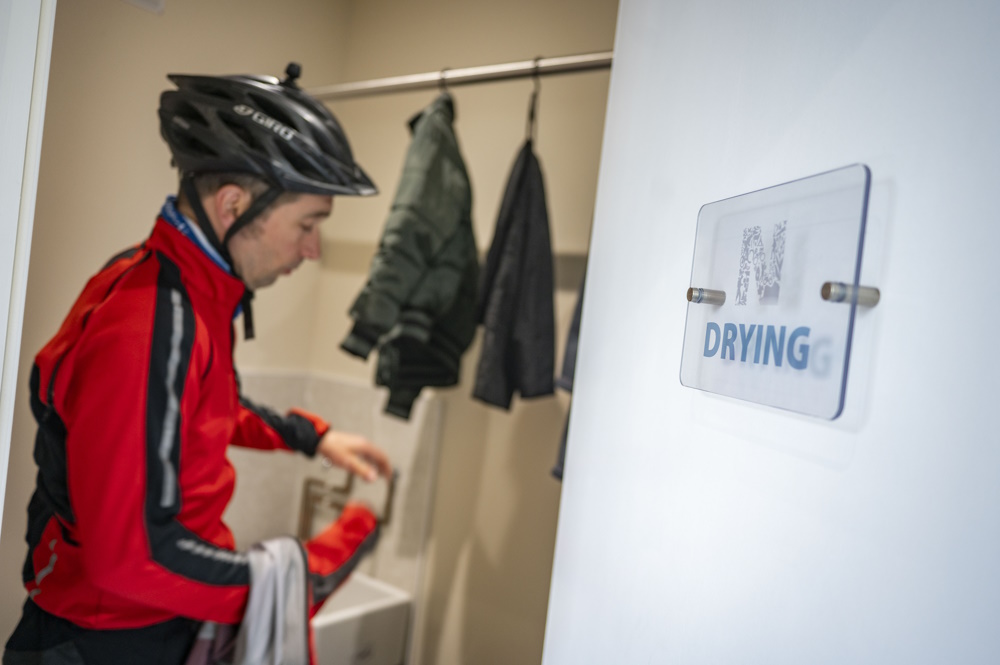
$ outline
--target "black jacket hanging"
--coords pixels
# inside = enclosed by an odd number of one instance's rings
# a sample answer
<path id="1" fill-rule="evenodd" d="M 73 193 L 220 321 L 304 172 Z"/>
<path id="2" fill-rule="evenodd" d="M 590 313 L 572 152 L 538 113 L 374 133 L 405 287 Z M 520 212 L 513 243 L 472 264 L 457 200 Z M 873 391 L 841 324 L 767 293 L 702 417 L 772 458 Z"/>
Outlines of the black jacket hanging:
<path id="1" fill-rule="evenodd" d="M 485 328 L 473 397 L 507 410 L 515 389 L 525 399 L 554 393 L 554 308 L 553 262 L 543 176 L 530 138 L 518 154 L 509 178 L 482 278 L 479 296 L 478 319 Z"/>

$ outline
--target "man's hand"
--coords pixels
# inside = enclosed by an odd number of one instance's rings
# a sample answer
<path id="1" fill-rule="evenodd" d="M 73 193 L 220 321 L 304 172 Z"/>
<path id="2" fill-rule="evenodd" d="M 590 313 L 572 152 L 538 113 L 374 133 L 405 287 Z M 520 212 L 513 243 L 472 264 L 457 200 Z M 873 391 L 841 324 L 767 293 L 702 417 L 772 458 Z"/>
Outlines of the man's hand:
<path id="1" fill-rule="evenodd" d="M 385 452 L 363 436 L 351 433 L 336 431 L 330 428 L 321 440 L 317 448 L 317 455 L 321 456 L 331 463 L 359 476 L 370 482 L 375 480 L 378 476 L 389 477 L 393 472 L 389 459 Z"/>

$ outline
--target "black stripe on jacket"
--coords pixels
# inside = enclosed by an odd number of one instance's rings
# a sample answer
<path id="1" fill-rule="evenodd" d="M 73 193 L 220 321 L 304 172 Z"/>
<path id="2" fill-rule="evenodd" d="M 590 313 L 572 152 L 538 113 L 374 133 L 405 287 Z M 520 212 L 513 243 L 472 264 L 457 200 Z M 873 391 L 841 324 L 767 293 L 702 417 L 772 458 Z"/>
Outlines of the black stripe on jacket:
<path id="1" fill-rule="evenodd" d="M 146 526 L 153 559 L 167 569 L 184 577 L 204 583 L 219 585 L 245 585 L 249 583 L 249 567 L 245 554 L 220 548 L 202 539 L 175 520 L 181 508 L 180 485 L 181 403 L 195 335 L 195 321 L 193 312 L 177 266 L 162 254 L 158 254 L 160 269 L 158 280 L 148 383 L 146 442 Z"/>
<path id="2" fill-rule="evenodd" d="M 239 400 L 242 406 L 256 415 L 266 424 L 277 433 L 289 448 L 303 453 L 309 456 L 314 456 L 321 438 L 312 422 L 304 416 L 294 413 L 283 416 L 269 408 L 252 402 L 241 394 Z"/>

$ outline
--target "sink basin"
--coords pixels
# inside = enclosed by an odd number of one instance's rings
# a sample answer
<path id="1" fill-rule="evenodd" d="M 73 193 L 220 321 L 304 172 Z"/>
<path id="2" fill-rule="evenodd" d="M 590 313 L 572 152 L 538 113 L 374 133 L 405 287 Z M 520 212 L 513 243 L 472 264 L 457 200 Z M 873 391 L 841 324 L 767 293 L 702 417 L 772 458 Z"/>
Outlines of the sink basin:
<path id="1" fill-rule="evenodd" d="M 312 621 L 315 638 L 317 659 L 320 665 L 404 665 L 406 658 L 407 637 L 410 619 L 411 597 L 404 591 L 356 571 L 339 589 L 333 593 Z"/>

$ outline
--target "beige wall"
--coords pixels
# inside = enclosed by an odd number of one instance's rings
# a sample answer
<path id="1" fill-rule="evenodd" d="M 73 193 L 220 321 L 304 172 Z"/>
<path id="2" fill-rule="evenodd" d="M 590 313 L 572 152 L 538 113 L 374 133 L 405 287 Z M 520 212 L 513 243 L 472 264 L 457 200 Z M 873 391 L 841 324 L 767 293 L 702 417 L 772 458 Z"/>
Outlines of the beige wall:
<path id="1" fill-rule="evenodd" d="M 19 578 L 24 556 L 25 511 L 36 471 L 31 456 L 35 428 L 28 406 L 27 382 L 34 354 L 56 330 L 87 278 L 117 251 L 146 237 L 165 195 L 177 189 L 168 152 L 159 135 L 156 111 L 159 93 L 168 86 L 167 72 L 226 73 L 262 72 L 280 75 L 289 60 L 304 62 L 303 85 L 323 84 L 342 76 L 346 3 L 326 0 L 285 0 L 280 4 L 282 20 L 276 21 L 276 3 L 259 0 L 168 0 L 165 14 L 159 16 L 117 0 L 65 0 L 58 2 L 19 370 L 20 376 L 0 543 L 0 631 L 5 638 L 15 623 L 24 597 Z M 310 292 L 318 271 L 314 268 L 261 295 L 260 308 L 306 324 L 286 326 L 291 343 L 269 345 L 266 361 L 291 368 L 304 364 L 312 309 L 302 292 Z M 261 323 L 260 337 L 273 337 L 274 323 Z"/>
<path id="2" fill-rule="evenodd" d="M 156 124 L 156 101 L 168 71 L 279 73 L 289 58 L 305 63 L 304 86 L 594 51 L 612 50 L 617 0 L 513 0 L 504 3 L 460 0 L 286 0 L 281 3 L 258 0 L 167 0 L 167 13 L 158 17 L 116 0 L 65 0 L 59 3 L 21 356 L 21 386 L 26 385 L 33 354 L 51 336 L 87 277 L 120 247 L 145 236 L 165 193 L 176 185 Z M 485 406 L 469 398 L 479 351 L 478 339 L 464 360 L 462 385 L 444 392 L 446 413 L 427 579 L 428 617 L 422 652 L 424 665 L 540 662 L 560 487 L 550 475 L 568 403 L 566 395 L 517 403 L 509 414 Z M 382 197 L 336 200 L 334 217 L 324 225 L 324 259 L 257 296 L 257 341 L 238 347 L 238 363 L 245 368 L 317 369 L 371 381 L 372 368 L 336 348 L 349 327 L 346 311 L 362 284 L 393 193 L 408 142 L 405 121 L 436 96 L 431 90 L 332 103 L 349 134 L 357 157 L 381 187 Z M 561 352 L 588 243 L 600 155 L 608 72 L 543 77 L 536 148 L 545 173 L 559 288 L 556 297 L 558 358 Z M 476 234 L 482 252 L 488 248 L 506 176 L 523 137 L 531 81 L 522 80 L 455 88 L 457 129 L 472 179 Z M 9 631 L 22 599 L 18 575 L 24 554 L 24 511 L 35 474 L 30 452 L 34 431 L 25 394 L 18 399 L 0 550 L 0 587 L 11 600 L 0 608 L 0 632 Z"/>
<path id="3" fill-rule="evenodd" d="M 422 638 L 422 665 L 540 663 L 561 484 L 550 476 L 564 422 L 566 396 L 518 402 L 509 414 L 470 399 L 479 348 L 478 339 L 464 359 L 462 384 L 443 392 L 446 410 L 428 574 L 427 628 Z M 461 0 L 367 0 L 354 3 L 347 54 L 346 77 L 348 81 L 515 61 L 613 49 L 617 0 L 511 0 L 503 3 Z M 408 141 L 407 119 L 437 96 L 434 90 L 331 102 L 331 106 L 349 132 L 356 155 L 383 191 L 376 200 L 338 200 L 338 210 L 325 230 L 317 331 L 312 356 L 318 368 L 370 380 L 374 370 L 336 348 L 349 326 L 345 312 L 361 286 L 397 182 Z M 551 229 L 561 288 L 556 295 L 559 361 L 589 240 L 609 76 L 607 71 L 542 78 L 536 146 L 546 179 Z M 476 240 L 484 253 L 489 246 L 506 178 L 523 138 L 531 84 L 529 79 L 452 88 L 457 113 L 456 128 L 472 179 Z"/>

